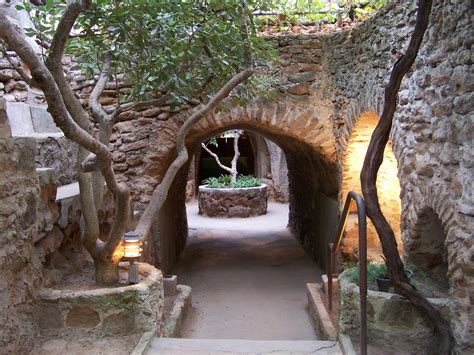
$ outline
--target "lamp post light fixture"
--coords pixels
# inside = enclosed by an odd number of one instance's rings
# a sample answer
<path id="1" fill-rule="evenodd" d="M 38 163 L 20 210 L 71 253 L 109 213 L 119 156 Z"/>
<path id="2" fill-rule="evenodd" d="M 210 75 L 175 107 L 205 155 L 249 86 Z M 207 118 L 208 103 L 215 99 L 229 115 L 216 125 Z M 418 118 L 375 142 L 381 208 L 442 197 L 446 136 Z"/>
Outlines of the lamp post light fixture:
<path id="1" fill-rule="evenodd" d="M 123 245 L 124 257 L 128 259 L 130 264 L 129 269 L 128 280 L 129 284 L 137 284 L 139 280 L 138 269 L 138 265 L 134 263 L 135 259 L 141 256 L 142 249 L 141 246 L 141 242 L 138 233 L 133 231 L 129 231 L 124 235 L 122 239 L 123 241 Z"/>

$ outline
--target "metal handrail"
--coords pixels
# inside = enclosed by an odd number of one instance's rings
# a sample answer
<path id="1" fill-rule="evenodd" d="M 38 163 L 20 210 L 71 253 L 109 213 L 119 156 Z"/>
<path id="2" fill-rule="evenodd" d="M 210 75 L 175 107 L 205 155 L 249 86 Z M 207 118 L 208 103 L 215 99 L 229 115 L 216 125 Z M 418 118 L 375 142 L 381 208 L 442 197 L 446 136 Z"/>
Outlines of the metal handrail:
<path id="1" fill-rule="evenodd" d="M 329 243 L 328 254 L 328 307 L 330 311 L 332 310 L 333 280 L 333 264 L 334 258 L 338 251 L 341 243 L 346 223 L 349 213 L 350 204 L 353 199 L 356 202 L 358 218 L 359 246 L 359 283 L 360 305 L 360 333 L 361 355 L 367 355 L 367 315 L 366 311 L 367 307 L 367 238 L 366 215 L 364 198 L 351 190 L 347 195 L 344 208 L 339 221 L 337 233 L 337 237 L 334 243 Z"/>

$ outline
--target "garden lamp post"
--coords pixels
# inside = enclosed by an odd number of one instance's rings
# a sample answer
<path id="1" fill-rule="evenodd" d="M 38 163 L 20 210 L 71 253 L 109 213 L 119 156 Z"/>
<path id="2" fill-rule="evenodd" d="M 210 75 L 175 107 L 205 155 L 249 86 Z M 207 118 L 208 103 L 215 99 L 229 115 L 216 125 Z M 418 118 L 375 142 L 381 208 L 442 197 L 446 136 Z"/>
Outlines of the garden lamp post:
<path id="1" fill-rule="evenodd" d="M 128 278 L 129 284 L 134 284 L 138 283 L 139 279 L 138 270 L 138 265 L 134 263 L 135 259 L 141 256 L 142 249 L 140 239 L 138 233 L 133 231 L 129 231 L 122 237 L 123 243 L 124 257 L 128 259 L 130 263 L 129 268 L 129 274 Z"/>

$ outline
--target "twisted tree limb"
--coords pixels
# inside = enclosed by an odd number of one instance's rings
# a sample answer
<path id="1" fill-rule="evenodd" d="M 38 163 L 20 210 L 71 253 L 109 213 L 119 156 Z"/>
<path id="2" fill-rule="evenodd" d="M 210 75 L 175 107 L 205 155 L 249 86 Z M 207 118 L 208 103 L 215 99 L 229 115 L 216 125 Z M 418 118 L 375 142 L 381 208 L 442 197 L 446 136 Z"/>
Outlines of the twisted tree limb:
<path id="1" fill-rule="evenodd" d="M 373 223 L 379 236 L 388 268 L 391 281 L 396 291 L 405 297 L 423 314 L 429 319 L 434 328 L 433 342 L 428 350 L 429 354 L 451 354 L 454 342 L 448 321 L 443 318 L 439 308 L 429 302 L 409 281 L 404 271 L 404 266 L 397 250 L 397 245 L 393 231 L 383 214 L 378 201 L 376 183 L 378 171 L 383 159 L 384 150 L 388 141 L 394 115 L 396 110 L 398 93 L 402 79 L 409 70 L 416 58 L 429 22 L 429 18 L 432 6 L 432 0 L 420 0 L 417 15 L 415 27 L 405 54 L 400 57 L 394 65 L 391 73 L 389 82 L 385 88 L 384 103 L 382 114 L 378 123 L 372 135 L 360 176 L 363 195 L 365 199 L 367 214 Z"/>
<path id="2" fill-rule="evenodd" d="M 238 146 L 238 142 L 243 131 L 235 130 L 234 133 L 234 139 L 233 144 L 234 154 L 233 158 L 231 162 L 231 167 L 228 167 L 222 164 L 217 154 L 216 154 L 209 149 L 205 143 L 201 143 L 201 147 L 206 150 L 208 154 L 212 156 L 220 168 L 230 173 L 231 177 L 231 184 L 234 184 L 236 181 L 238 172 L 237 169 L 237 165 L 240 154 Z"/>
<path id="3" fill-rule="evenodd" d="M 44 94 L 48 105 L 48 109 L 57 125 L 64 132 L 65 136 L 79 145 L 78 160 L 78 180 L 80 187 L 80 197 L 83 221 L 82 238 L 83 244 L 94 260 L 96 267 L 96 281 L 101 284 L 115 284 L 118 280 L 118 272 L 117 265 L 121 255 L 114 253 L 119 244 L 128 222 L 130 213 L 129 190 L 125 184 L 119 184 L 112 169 L 112 163 L 111 154 L 108 147 L 112 124 L 111 119 L 100 105 L 98 98 L 104 89 L 108 74 L 109 61 L 105 61 L 104 70 L 95 86 L 91 101 L 92 105 L 91 114 L 99 123 L 101 128 L 99 140 L 90 135 L 90 115 L 82 106 L 67 82 L 62 66 L 62 58 L 66 42 L 77 18 L 82 11 L 88 8 L 90 1 L 84 1 L 74 0 L 69 2 L 56 31 L 51 44 L 50 53 L 45 64 L 38 58 L 23 36 L 19 28 L 10 23 L 5 13 L 0 10 L 0 38 L 17 53 L 30 70 L 33 79 Z M 97 210 L 100 203 L 100 196 L 104 180 L 116 200 L 116 215 L 110 232 L 106 241 L 102 242 L 99 238 L 100 231 Z M 91 175 L 81 170 L 81 164 L 91 152 L 96 157 L 98 170 L 91 179 Z"/>
<path id="4" fill-rule="evenodd" d="M 220 168 L 232 174 L 232 169 L 222 164 L 217 154 L 213 152 L 203 143 L 201 143 L 201 147 L 210 155 L 212 156 Z"/>
<path id="5" fill-rule="evenodd" d="M 62 95 L 53 77 L 50 72 L 45 66 L 25 39 L 20 29 L 9 21 L 8 17 L 4 11 L 0 9 L 0 36 L 7 45 L 14 50 L 30 70 L 32 76 L 39 88 L 43 91 L 48 104 L 48 109 L 58 127 L 64 132 L 65 136 L 79 144 L 99 156 L 106 158 L 112 157 L 108 148 L 93 138 L 88 133 L 72 120 L 64 103 Z"/>

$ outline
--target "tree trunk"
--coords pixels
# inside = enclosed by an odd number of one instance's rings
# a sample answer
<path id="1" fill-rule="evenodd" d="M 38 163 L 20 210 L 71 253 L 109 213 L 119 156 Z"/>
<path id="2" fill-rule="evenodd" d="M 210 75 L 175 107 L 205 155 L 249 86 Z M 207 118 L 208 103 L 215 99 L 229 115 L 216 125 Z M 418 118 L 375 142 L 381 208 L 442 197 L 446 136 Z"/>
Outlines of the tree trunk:
<path id="1" fill-rule="evenodd" d="M 102 259 L 98 258 L 94 259 L 95 271 L 95 280 L 98 285 L 111 286 L 116 286 L 119 281 L 119 272 L 118 263 L 114 263 L 113 261 Z"/>
<path id="2" fill-rule="evenodd" d="M 439 308 L 428 301 L 409 281 L 404 271 L 404 265 L 398 253 L 396 240 L 392 229 L 381 210 L 377 194 L 376 182 L 379 168 L 383 160 L 384 149 L 388 141 L 397 104 L 397 98 L 402 79 L 410 69 L 417 55 L 427 27 L 432 5 L 432 0 L 420 0 L 415 27 L 406 52 L 395 64 L 391 73 L 389 82 L 385 88 L 385 93 L 383 111 L 379 121 L 372 135 L 366 155 L 360 177 L 362 190 L 366 203 L 366 210 L 377 231 L 386 261 L 391 281 L 396 291 L 410 301 L 431 323 L 434 329 L 433 341 L 427 352 L 431 354 L 450 354 L 454 344 L 453 339 L 448 321 L 444 319 Z"/>
<path id="3" fill-rule="evenodd" d="M 242 132 L 238 130 L 237 129 L 234 133 L 234 143 L 233 141 L 234 154 L 233 158 L 231 162 L 231 183 L 233 186 L 236 182 L 238 172 L 237 169 L 237 165 L 240 154 L 238 147 L 238 142 Z"/>

